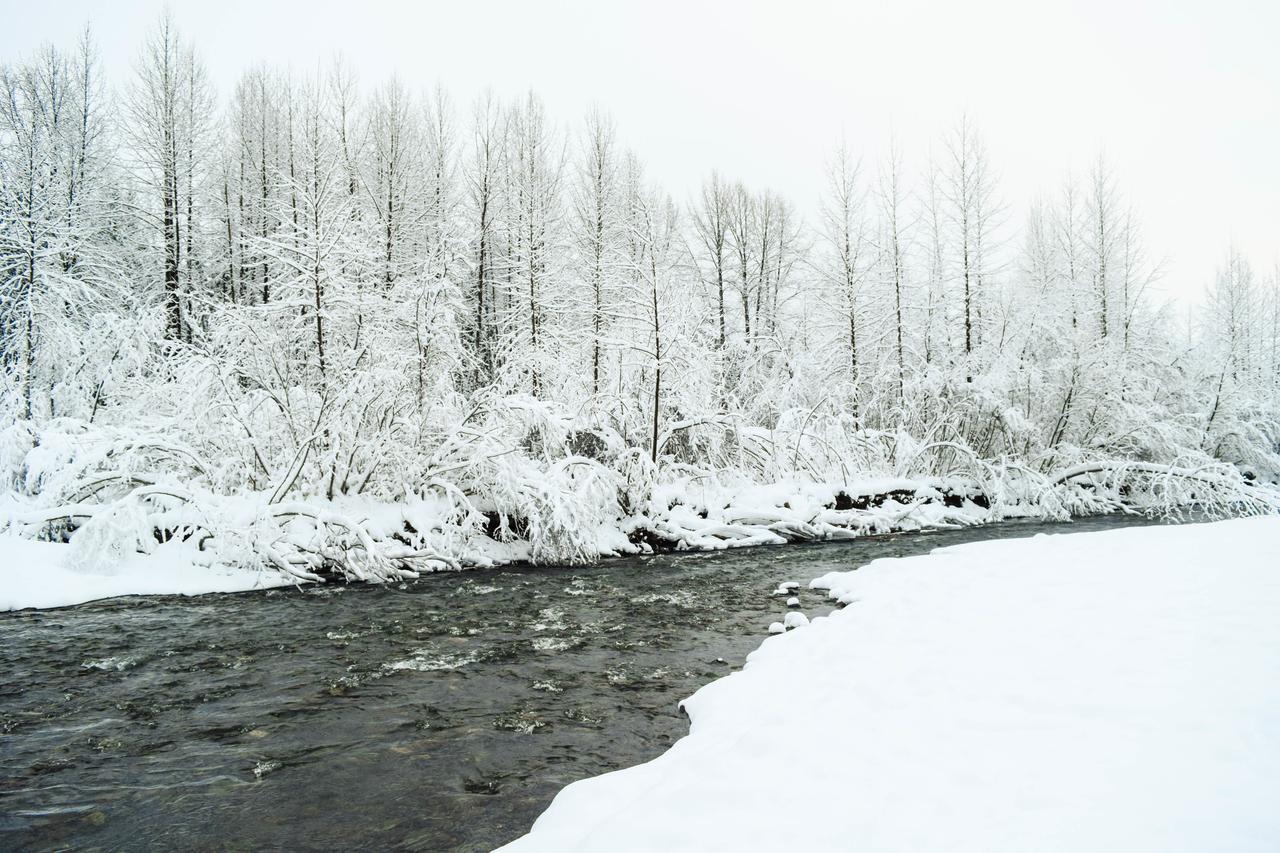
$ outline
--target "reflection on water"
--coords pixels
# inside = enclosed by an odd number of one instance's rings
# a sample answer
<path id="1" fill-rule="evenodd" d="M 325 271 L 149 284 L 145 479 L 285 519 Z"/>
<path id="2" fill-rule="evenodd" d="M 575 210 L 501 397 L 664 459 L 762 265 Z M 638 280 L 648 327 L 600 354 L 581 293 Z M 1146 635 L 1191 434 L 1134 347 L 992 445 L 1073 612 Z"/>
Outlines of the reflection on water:
<path id="1" fill-rule="evenodd" d="M 965 541 L 1144 524 L 1142 519 L 1110 517 L 1059 525 L 1020 522 L 960 531 L 873 538 L 853 542 L 622 559 L 587 568 L 499 570 L 441 574 L 397 586 L 332 587 L 185 598 L 122 599 L 55 611 L 0 614 L 0 644 L 6 660 L 0 704 L 0 849 L 126 848 L 486 850 L 523 834 L 560 788 L 571 781 L 652 759 L 688 730 L 676 704 L 699 686 L 738 667 L 786 607 L 772 592 L 780 583 Z M 802 587 L 797 594 L 810 617 L 830 610 L 822 596 Z"/>

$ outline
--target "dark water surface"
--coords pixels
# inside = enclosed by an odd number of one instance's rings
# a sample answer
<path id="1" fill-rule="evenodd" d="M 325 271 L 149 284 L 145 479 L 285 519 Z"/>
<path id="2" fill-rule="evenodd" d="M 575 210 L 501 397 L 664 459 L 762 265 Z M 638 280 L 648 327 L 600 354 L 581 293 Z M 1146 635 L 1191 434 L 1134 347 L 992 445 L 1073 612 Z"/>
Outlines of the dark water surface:
<path id="1" fill-rule="evenodd" d="M 947 544 L 1048 532 L 1079 532 L 1148 523 L 1142 518 L 1106 516 L 1065 525 L 1018 522 L 965 530 L 868 538 L 852 542 L 617 559 L 593 567 L 487 570 L 433 575 L 407 585 L 332 587 L 202 596 L 125 598 L 67 609 L 0 614 L 0 849 L 316 849 L 488 850 L 524 833 L 561 787 L 575 780 L 653 759 L 688 730 L 677 703 L 707 682 L 738 668 L 786 608 L 771 592 L 779 583 L 857 567 L 877 557 L 919 554 Z M 821 594 L 801 589 L 802 610 L 812 617 L 831 610 Z"/>

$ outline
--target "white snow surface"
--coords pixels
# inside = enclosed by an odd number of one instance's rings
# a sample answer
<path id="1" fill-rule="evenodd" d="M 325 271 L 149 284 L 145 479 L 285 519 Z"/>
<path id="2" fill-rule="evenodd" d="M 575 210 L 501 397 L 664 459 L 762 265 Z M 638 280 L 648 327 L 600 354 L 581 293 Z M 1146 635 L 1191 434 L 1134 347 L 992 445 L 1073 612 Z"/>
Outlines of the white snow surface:
<path id="1" fill-rule="evenodd" d="M 0 611 L 69 606 L 99 599 L 130 595 L 176 594 L 188 595 L 248 590 L 287 585 L 288 581 L 279 573 L 202 564 L 197 549 L 177 543 L 161 546 L 152 554 L 138 554 L 106 570 L 94 571 L 77 567 L 68 544 L 37 541 L 0 533 Z"/>
<path id="2" fill-rule="evenodd" d="M 569 785 L 526 835 L 504 851 L 848 850 L 853 851 L 1275 851 L 1280 844 L 1280 517 L 1264 517 L 1176 527 L 1152 527 L 992 541 L 940 549 L 929 555 L 876 561 L 858 571 L 830 574 L 811 583 L 850 605 L 805 627 L 766 640 L 741 671 L 710 684 L 686 701 L 692 732 L 653 762 Z"/>

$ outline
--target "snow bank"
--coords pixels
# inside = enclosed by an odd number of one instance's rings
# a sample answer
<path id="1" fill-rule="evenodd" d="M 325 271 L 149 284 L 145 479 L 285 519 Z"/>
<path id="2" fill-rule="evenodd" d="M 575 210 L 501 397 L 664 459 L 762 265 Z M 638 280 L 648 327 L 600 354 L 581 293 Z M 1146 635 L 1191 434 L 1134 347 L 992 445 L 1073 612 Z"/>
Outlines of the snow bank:
<path id="1" fill-rule="evenodd" d="M 177 440 L 165 428 L 155 432 L 59 417 L 42 424 L 19 420 L 0 430 L 0 534 L 72 544 L 58 565 L 84 576 L 137 576 L 140 586 L 90 580 L 83 595 L 99 597 L 99 587 L 126 592 L 174 592 L 263 586 L 263 572 L 273 584 L 328 581 L 399 582 L 438 570 L 521 562 L 545 565 L 587 563 L 602 557 L 665 550 L 711 550 L 986 523 L 1010 517 L 1054 518 L 1117 511 L 1175 512 L 1190 506 L 1209 514 L 1261 514 L 1280 510 L 1280 491 L 1254 485 L 1230 465 L 1171 466 L 1145 462 L 1083 461 L 1050 475 L 1016 463 L 987 464 L 953 441 L 920 445 L 904 435 L 879 434 L 867 454 L 833 455 L 842 427 L 810 448 L 804 433 L 744 431 L 751 447 L 736 445 L 761 464 L 699 466 L 665 457 L 658 465 L 611 428 L 590 425 L 549 404 L 519 396 L 481 400 L 457 430 L 430 438 L 431 459 L 414 462 L 363 448 L 336 485 L 333 464 L 320 465 L 310 442 L 274 447 L 277 465 L 238 457 L 226 447 L 204 445 L 199 429 Z M 7 586 L 10 606 L 66 601 L 77 579 L 39 571 Z M 395 475 L 365 490 L 375 471 Z M 819 446 L 830 464 L 816 464 L 810 455 Z M 162 552 L 177 542 L 186 550 L 177 556 Z M 179 566 L 167 581 L 162 567 Z"/>
<path id="2" fill-rule="evenodd" d="M 132 557 L 105 573 L 74 568 L 71 545 L 30 540 L 11 535 L 0 535 L 0 611 L 68 606 L 99 599 L 128 595 L 178 594 L 186 595 L 250 590 L 284 585 L 288 582 L 280 573 L 202 565 L 189 547 L 163 546 L 154 553 Z"/>
<path id="3" fill-rule="evenodd" d="M 528 835 L 503 849 L 511 851 L 838 850 L 1239 851 L 1280 849 L 1280 562 L 1280 517 L 1265 517 L 1204 524 L 994 541 L 941 549 L 927 556 L 877 561 L 858 571 L 828 575 L 813 582 L 851 606 L 763 643 L 743 671 L 714 682 L 686 701 L 692 733 L 649 764 L 579 782 L 564 789 Z"/>
<path id="4" fill-rule="evenodd" d="M 243 496 L 196 495 L 165 486 L 154 506 L 129 497 L 112 503 L 40 508 L 38 500 L 12 492 L 0 495 L 0 536 L 18 543 L 0 577 L 0 605 L 6 609 L 61 606 L 99 598 L 130 594 L 183 594 L 243 590 L 328 579 L 321 571 L 355 580 L 379 582 L 404 579 L 444 568 L 487 567 L 546 558 L 547 544 L 535 548 L 528 518 L 519 518 L 512 529 L 482 529 L 478 512 L 459 518 L 450 503 L 436 497 L 386 501 L 347 496 L 331 501 L 266 503 Z M 944 501 L 944 491 L 963 493 L 966 484 L 936 480 L 866 480 L 851 486 L 786 481 L 769 485 L 712 486 L 683 479 L 665 487 L 643 512 L 624 518 L 568 513 L 569 519 L 539 525 L 543 532 L 559 523 L 577 559 L 593 559 L 661 548 L 710 550 L 979 523 L 995 520 L 999 516 L 969 500 Z M 18 539 L 46 534 L 53 518 L 64 522 L 73 516 L 80 523 L 70 531 L 71 547 Z M 45 549 L 23 550 L 25 544 L 48 545 Z M 599 501 L 587 496 L 586 503 L 599 509 Z M 158 543 L 162 531 L 174 538 Z"/>

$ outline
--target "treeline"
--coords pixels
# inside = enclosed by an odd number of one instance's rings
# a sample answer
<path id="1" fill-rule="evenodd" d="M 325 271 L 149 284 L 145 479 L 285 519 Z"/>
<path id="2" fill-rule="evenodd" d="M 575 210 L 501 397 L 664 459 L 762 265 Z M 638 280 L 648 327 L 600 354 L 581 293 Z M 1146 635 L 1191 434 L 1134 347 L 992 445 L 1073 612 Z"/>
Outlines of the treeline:
<path id="1" fill-rule="evenodd" d="M 201 480 L 217 492 L 322 497 L 363 494 L 392 499 L 433 489 L 494 492 L 511 453 L 541 468 L 589 458 L 624 473 L 639 502 L 661 478 L 738 472 L 755 479 L 837 479 L 886 470 L 939 475 L 996 464 L 1042 476 L 1090 461 L 1156 463 L 1184 470 L 1228 464 L 1256 482 L 1280 479 L 1280 278 L 1231 251 L 1202 309 L 1189 318 L 1155 296 L 1160 270 L 1107 162 L 1062 181 L 1027 212 L 1007 208 L 978 129 L 965 119 L 934 141 L 929 162 L 907 164 L 897 146 L 873 164 L 843 145 L 833 153 L 818 214 L 808 220 L 781 194 L 711 172 L 696 199 L 676 200 L 653 182 L 602 111 L 565 127 L 531 94 L 508 103 L 490 94 L 467 106 L 394 78 L 367 89 L 342 62 L 304 75 L 257 66 L 244 74 L 222 110 L 197 52 L 165 16 L 144 40 L 132 78 L 106 86 L 89 33 L 72 49 L 43 48 L 0 71 L 0 317 L 5 409 L 14 459 L 50 424 L 161 435 L 203 457 Z"/>

